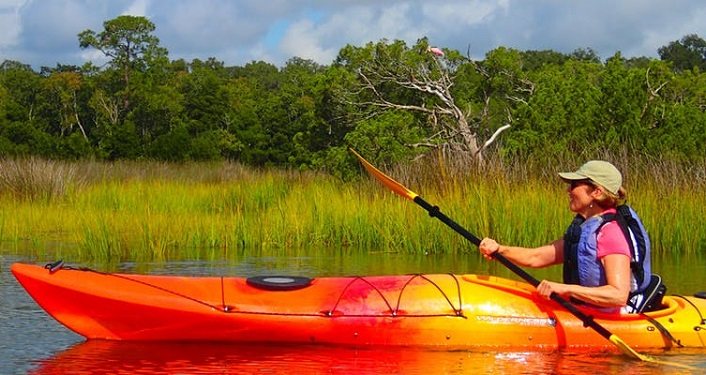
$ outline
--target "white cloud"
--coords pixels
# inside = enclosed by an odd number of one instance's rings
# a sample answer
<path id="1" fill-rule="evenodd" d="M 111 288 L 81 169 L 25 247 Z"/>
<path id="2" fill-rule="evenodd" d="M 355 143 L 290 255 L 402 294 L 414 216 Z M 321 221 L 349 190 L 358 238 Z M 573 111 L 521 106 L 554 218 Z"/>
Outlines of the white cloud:
<path id="1" fill-rule="evenodd" d="M 149 0 L 135 0 L 126 10 L 123 14 L 126 15 L 139 16 L 143 16 L 147 17 L 148 15 L 147 10 L 149 6 Z"/>
<path id="2" fill-rule="evenodd" d="M 284 52 L 292 56 L 295 56 L 316 61 L 321 61 L 330 58 L 331 51 L 327 52 L 322 45 L 315 25 L 310 20 L 303 20 L 292 25 L 287 32 L 281 43 L 281 47 Z"/>
<path id="3" fill-rule="evenodd" d="M 663 24 L 658 27 L 650 27 L 645 29 L 642 35 L 642 43 L 630 50 L 625 50 L 638 55 L 644 55 L 657 56 L 657 49 L 662 46 L 668 45 L 672 41 L 680 40 L 683 36 L 690 34 L 697 34 L 702 38 L 706 39 L 706 33 L 704 30 L 704 21 L 706 18 L 706 6 L 689 13 L 679 22 L 675 22 L 675 24 Z"/>
<path id="4" fill-rule="evenodd" d="M 495 13 L 507 10 L 508 4 L 507 0 L 496 1 L 492 0 L 477 0 L 475 1 L 466 1 L 440 4 L 426 3 L 422 6 L 424 16 L 427 21 L 435 27 L 447 28 L 468 26 L 483 23 L 487 23 L 491 21 Z"/>
<path id="5" fill-rule="evenodd" d="M 332 62 L 341 48 L 348 44 L 361 45 L 371 41 L 375 42 L 381 39 L 395 40 L 397 39 L 412 43 L 424 35 L 423 25 L 416 24 L 412 16 L 413 10 L 411 4 L 392 4 L 385 7 L 371 7 L 355 6 L 348 8 L 343 11 L 330 14 L 320 23 L 316 23 L 310 19 L 304 19 L 291 25 L 286 31 L 279 46 L 283 54 L 287 56 L 296 56 L 313 60 L 322 64 L 328 64 Z"/>
<path id="6" fill-rule="evenodd" d="M 172 52 L 178 49 L 188 55 L 200 54 L 202 58 L 214 57 L 221 58 L 221 54 L 236 55 L 240 56 L 245 55 L 244 50 L 255 47 L 266 33 L 268 28 L 273 22 L 268 16 L 254 14 L 245 6 L 240 6 L 237 2 L 219 1 L 176 1 L 167 9 L 163 9 L 160 15 L 153 18 L 153 22 L 157 25 L 157 33 L 164 46 Z"/>
<path id="7" fill-rule="evenodd" d="M 20 13 L 20 9 L 29 1 L 25 0 L 2 0 L 0 3 L 0 53 L 5 48 L 14 46 L 18 43 L 18 39 L 22 29 Z"/>
<path id="8" fill-rule="evenodd" d="M 79 48 L 76 34 L 86 29 L 101 31 L 103 22 L 123 14 L 147 16 L 156 26 L 156 34 L 173 59 L 216 58 L 230 65 L 243 65 L 254 59 L 261 59 L 279 65 L 295 55 L 328 65 L 346 44 L 360 45 L 385 39 L 399 39 L 411 44 L 425 35 L 433 44 L 481 56 L 500 45 L 520 49 L 551 49 L 561 52 L 570 52 L 577 48 L 593 48 L 605 59 L 620 50 L 626 56 L 655 56 L 659 47 L 692 32 L 706 38 L 706 3 L 701 0 L 623 0 L 562 1 L 554 0 L 335 0 L 113 0 L 109 1 L 77 0 L 27 1 L 19 0 L 0 0 L 0 60 L 11 58 L 36 66 L 61 64 L 81 64 L 94 55 Z"/>
<path id="9" fill-rule="evenodd" d="M 88 62 L 92 62 L 96 66 L 102 66 L 108 63 L 109 59 L 101 52 L 97 50 L 93 49 L 86 49 L 78 54 L 82 61 Z"/>

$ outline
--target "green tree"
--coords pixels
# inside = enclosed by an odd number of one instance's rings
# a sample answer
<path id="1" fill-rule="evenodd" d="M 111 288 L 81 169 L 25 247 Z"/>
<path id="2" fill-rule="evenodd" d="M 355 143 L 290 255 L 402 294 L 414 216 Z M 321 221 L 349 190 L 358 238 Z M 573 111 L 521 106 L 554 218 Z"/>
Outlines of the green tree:
<path id="1" fill-rule="evenodd" d="M 147 148 L 156 137 L 170 132 L 184 123 L 184 100 L 180 88 L 185 73 L 174 67 L 165 59 L 151 61 L 144 71 L 136 72 L 132 91 L 133 103 L 130 110 L 127 114 L 126 119 L 134 123 L 142 144 Z"/>
<path id="2" fill-rule="evenodd" d="M 521 52 L 522 62 L 522 69 L 532 71 L 537 70 L 548 64 L 562 65 L 569 57 L 562 53 L 550 50 L 537 51 L 531 50 Z"/>
<path id="3" fill-rule="evenodd" d="M 47 131 L 48 120 L 41 115 L 41 76 L 32 70 L 30 66 L 19 62 L 6 60 L 0 66 L 0 84 L 4 89 L 4 99 L 0 106 L 4 115 L 4 125 L 0 130 L 0 137 L 5 138 L 7 141 L 0 141 L 4 146 L 0 145 L 8 154 L 23 155 L 32 155 L 51 156 L 55 151 L 55 141 Z M 13 146 L 9 146 L 8 141 Z"/>
<path id="4" fill-rule="evenodd" d="M 516 157 L 525 158 L 532 156 L 537 159 L 553 158 L 592 151 L 593 143 L 601 112 L 602 95 L 598 84 L 602 66 L 596 63 L 569 59 L 564 65 L 548 65 L 531 74 L 531 79 L 536 85 L 535 91 L 528 101 L 528 105 L 520 107 L 512 113 L 516 120 L 514 128 L 501 140 L 502 152 Z"/>
<path id="5" fill-rule="evenodd" d="M 75 127 L 77 127 L 85 141 L 88 141 L 88 136 L 82 120 L 78 97 L 83 83 L 82 74 L 75 72 L 60 72 L 52 72 L 50 75 L 42 80 L 44 92 L 43 101 L 45 105 L 51 106 L 50 115 L 56 119 L 58 132 L 61 137 L 71 134 Z"/>
<path id="6" fill-rule="evenodd" d="M 87 103 L 94 115 L 97 141 L 100 153 L 111 159 L 125 157 L 134 158 L 145 154 L 149 144 L 155 137 L 168 131 L 180 123 L 179 118 L 180 107 L 172 104 L 180 102 L 175 90 L 168 86 L 171 74 L 167 50 L 159 46 L 159 39 L 153 35 L 156 26 L 145 17 L 124 15 L 104 22 L 104 31 L 85 30 L 78 34 L 80 48 L 94 48 L 102 52 L 109 60 L 107 69 L 92 76 L 90 82 L 93 92 Z"/>
<path id="7" fill-rule="evenodd" d="M 5 132 L 2 130 L 8 128 L 9 122 L 7 116 L 7 105 L 10 99 L 8 93 L 0 79 L 0 156 L 5 156 L 13 154 L 14 146 L 11 141 L 7 138 Z"/>
<path id="8" fill-rule="evenodd" d="M 638 149 L 643 146 L 642 142 L 647 135 L 642 122 L 642 112 L 647 100 L 647 93 L 644 87 L 646 70 L 638 68 L 630 68 L 625 62 L 620 53 L 617 53 L 607 61 L 599 83 L 602 95 L 602 115 L 596 129 L 596 133 L 602 141 L 605 148 L 615 151 L 626 146 Z"/>
<path id="9" fill-rule="evenodd" d="M 69 69 L 44 70 L 45 75 L 42 81 L 42 90 L 40 94 L 40 101 L 39 108 L 47 126 L 46 131 L 56 140 L 56 157 L 76 159 L 93 155 L 89 133 L 92 129 L 91 122 L 87 121 L 86 104 L 88 93 L 84 86 L 84 77 L 80 71 Z"/>
<path id="10" fill-rule="evenodd" d="M 687 70 L 679 73 L 672 73 L 665 62 L 657 61 L 650 66 L 649 86 L 650 96 L 650 105 L 647 110 L 650 121 L 648 125 L 649 135 L 646 140 L 645 150 L 651 154 L 671 157 L 677 159 L 684 159 L 703 160 L 703 151 L 706 147 L 706 91 L 706 74 L 691 70 Z"/>
<path id="11" fill-rule="evenodd" d="M 155 30 L 155 25 L 145 17 L 123 15 L 104 22 L 104 30 L 98 33 L 89 29 L 85 30 L 78 34 L 80 47 L 84 49 L 91 47 L 100 51 L 110 59 L 108 63 L 114 69 L 120 72 L 123 85 L 123 109 L 129 108 L 130 102 L 130 82 L 134 71 L 144 71 L 151 62 L 164 58 L 167 54 L 167 50 L 159 46 L 159 39 L 152 34 Z"/>
<path id="12" fill-rule="evenodd" d="M 182 80 L 180 90 L 183 97 L 185 115 L 188 120 L 188 127 L 191 134 L 195 135 L 201 132 L 228 127 L 227 107 L 229 102 L 226 75 L 223 63 L 213 59 L 202 61 L 197 59 L 190 64 L 191 73 Z"/>
<path id="13" fill-rule="evenodd" d="M 311 165 L 312 152 L 317 151 L 317 146 L 312 142 L 312 138 L 319 134 L 319 130 L 326 127 L 320 113 L 323 105 L 321 101 L 324 93 L 327 89 L 325 82 L 324 67 L 312 61 L 299 58 L 293 58 L 287 61 L 280 74 L 281 82 L 277 97 L 284 110 L 281 114 L 280 126 L 271 130 L 273 146 L 279 154 L 274 157 L 286 165 L 303 169 L 307 168 Z"/>
<path id="14" fill-rule="evenodd" d="M 596 63 L 600 63 L 601 61 L 600 56 L 596 52 L 596 51 L 590 48 L 580 48 L 573 51 L 569 56 L 570 59 L 581 61 Z"/>
<path id="15" fill-rule="evenodd" d="M 697 67 L 702 71 L 706 70 L 706 41 L 695 34 L 690 34 L 677 41 L 670 42 L 668 45 L 660 47 L 658 50 L 659 55 L 662 60 L 671 62 L 676 70 L 681 71 L 686 70 L 690 70 Z"/>
<path id="16" fill-rule="evenodd" d="M 248 63 L 244 68 L 232 70 L 234 79 L 229 83 L 228 89 L 231 95 L 231 115 L 232 121 L 229 127 L 237 140 L 234 150 L 238 150 L 238 159 L 245 163 L 255 165 L 285 165 L 288 156 L 275 146 L 292 141 L 282 139 L 282 128 L 287 126 L 287 111 L 281 97 L 281 73 L 274 65 L 263 62 Z"/>
<path id="17" fill-rule="evenodd" d="M 16 61 L 6 60 L 0 65 L 0 81 L 7 92 L 7 102 L 4 104 L 6 115 L 10 121 L 24 121 L 31 122 L 36 119 L 38 102 L 37 98 L 41 90 L 41 78 L 37 73 L 32 70 L 30 66 Z"/>
<path id="18" fill-rule="evenodd" d="M 340 170 L 340 166 L 346 165 L 346 159 L 351 155 L 347 150 L 348 145 L 353 145 L 344 138 L 353 128 L 351 121 L 346 121 L 355 110 L 353 106 L 339 102 L 339 93 L 357 81 L 356 74 L 340 66 L 330 66 L 317 73 L 314 89 L 311 95 L 315 112 L 308 111 L 308 114 L 316 118 L 307 125 L 305 130 L 300 130 L 293 138 L 295 150 L 295 157 L 299 159 L 297 163 L 301 169 L 305 163 L 301 160 L 308 160 L 307 167 L 327 169 L 331 171 Z M 331 157 L 332 149 L 334 154 L 345 155 L 343 158 Z M 336 164 L 331 164 L 331 160 L 337 160 Z"/>

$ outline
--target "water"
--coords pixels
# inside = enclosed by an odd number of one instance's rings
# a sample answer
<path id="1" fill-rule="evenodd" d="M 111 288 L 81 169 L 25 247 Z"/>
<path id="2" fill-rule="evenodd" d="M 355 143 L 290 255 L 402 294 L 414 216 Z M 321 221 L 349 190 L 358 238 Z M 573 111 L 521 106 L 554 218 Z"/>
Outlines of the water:
<path id="1" fill-rule="evenodd" d="M 43 312 L 22 289 L 9 272 L 10 263 L 20 261 L 41 264 L 54 260 L 0 253 L 0 374 L 242 374 L 247 373 L 270 374 L 595 374 L 613 374 L 697 373 L 706 372 L 706 350 L 680 349 L 647 353 L 662 360 L 694 366 L 700 370 L 692 371 L 632 360 L 616 353 L 544 352 L 443 351 L 411 348 L 363 348 L 322 346 L 240 345 L 217 343 L 139 343 L 96 341 L 86 341 L 57 323 Z M 365 275 L 403 273 L 480 273 L 513 277 L 497 263 L 481 261 L 475 254 L 441 255 L 378 253 L 360 253 L 340 251 L 320 254 L 272 255 L 246 256 L 229 261 L 187 261 L 160 263 L 123 263 L 110 266 L 115 271 L 160 274 L 195 275 L 239 275 L 286 274 L 308 276 Z M 655 268 L 663 275 L 672 293 L 687 294 L 706 289 L 706 277 L 703 273 L 703 258 L 671 256 L 666 259 L 655 259 Z M 557 270 L 537 272 L 532 270 L 532 274 L 538 277 L 559 278 Z M 96 268 L 101 265 L 87 265 Z"/>

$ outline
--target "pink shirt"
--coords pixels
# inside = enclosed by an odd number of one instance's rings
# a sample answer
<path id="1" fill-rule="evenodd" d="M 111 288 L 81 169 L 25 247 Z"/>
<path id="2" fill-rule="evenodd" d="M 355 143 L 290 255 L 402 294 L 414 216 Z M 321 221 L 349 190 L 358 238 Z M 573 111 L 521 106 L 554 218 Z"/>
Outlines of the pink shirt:
<path id="1" fill-rule="evenodd" d="M 604 225 L 599 232 L 597 236 L 597 258 L 600 259 L 607 255 L 616 254 L 623 254 L 631 258 L 630 248 L 626 239 L 617 221 L 613 220 Z M 609 209 L 604 212 L 604 214 L 609 213 L 616 213 L 616 209 Z"/>

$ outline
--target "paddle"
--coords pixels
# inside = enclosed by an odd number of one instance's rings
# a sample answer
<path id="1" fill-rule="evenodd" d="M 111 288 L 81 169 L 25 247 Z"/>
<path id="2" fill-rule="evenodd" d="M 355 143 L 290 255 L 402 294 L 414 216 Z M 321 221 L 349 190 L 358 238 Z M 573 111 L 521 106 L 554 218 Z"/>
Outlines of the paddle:
<path id="1" fill-rule="evenodd" d="M 392 191 L 403 197 L 411 200 L 426 210 L 430 216 L 437 218 L 476 246 L 480 246 L 480 239 L 469 232 L 439 210 L 439 208 L 428 203 L 418 195 L 379 170 L 354 150 L 349 150 L 357 157 L 368 172 Z M 583 322 L 585 326 L 590 327 L 613 344 L 625 354 L 632 358 L 646 361 L 687 368 L 692 367 L 681 364 L 661 361 L 637 352 L 628 346 L 624 341 L 601 325 L 594 321 L 592 317 L 587 315 L 558 294 L 552 293 L 550 298 L 559 304 Z M 541 282 L 497 252 L 492 254 L 492 256 L 524 280 L 536 287 Z"/>

